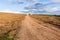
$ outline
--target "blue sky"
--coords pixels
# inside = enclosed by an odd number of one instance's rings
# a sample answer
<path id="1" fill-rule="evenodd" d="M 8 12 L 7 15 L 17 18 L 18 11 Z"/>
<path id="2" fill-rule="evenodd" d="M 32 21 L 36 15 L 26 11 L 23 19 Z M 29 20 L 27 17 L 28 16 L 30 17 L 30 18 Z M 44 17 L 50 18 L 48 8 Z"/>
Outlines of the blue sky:
<path id="1" fill-rule="evenodd" d="M 40 13 L 52 13 L 50 14 L 54 13 L 52 14 L 56 13 L 54 14 L 60 14 L 60 0 L 0 0 L 0 11 L 6 12 L 4 11 L 8 12 L 12 11 L 13 12 L 27 12 Z M 41 7 L 42 7 L 42 8 L 41 9 Z M 26 9 L 27 8 L 29 9 Z"/>

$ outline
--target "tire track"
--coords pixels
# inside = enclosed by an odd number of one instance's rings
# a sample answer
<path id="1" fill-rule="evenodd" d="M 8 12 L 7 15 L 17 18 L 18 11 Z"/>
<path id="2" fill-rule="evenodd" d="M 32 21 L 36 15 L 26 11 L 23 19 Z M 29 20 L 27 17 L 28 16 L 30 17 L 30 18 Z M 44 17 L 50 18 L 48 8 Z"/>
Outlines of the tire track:
<path id="1" fill-rule="evenodd" d="M 32 19 L 29 15 L 26 16 L 25 19 L 22 21 L 21 29 L 19 30 L 19 33 L 17 34 L 18 39 L 17 40 L 60 40 L 60 32 L 59 29 L 56 29 L 57 30 L 57 32 L 51 29 L 51 27 L 54 27 L 50 25 L 49 25 L 49 27 L 46 27 L 44 23 L 42 24 L 42 23 L 40 24 L 36 22 L 36 20 Z M 51 27 L 50 26 L 51 26 Z M 55 28 L 54 28 L 55 29 Z"/>

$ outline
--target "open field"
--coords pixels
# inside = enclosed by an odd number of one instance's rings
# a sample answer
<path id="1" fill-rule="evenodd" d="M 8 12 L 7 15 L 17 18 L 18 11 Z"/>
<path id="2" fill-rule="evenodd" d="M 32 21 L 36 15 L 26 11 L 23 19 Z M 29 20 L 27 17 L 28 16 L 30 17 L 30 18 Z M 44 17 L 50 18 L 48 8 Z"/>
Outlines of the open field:
<path id="1" fill-rule="evenodd" d="M 34 14 L 36 15 L 32 15 L 32 17 L 40 21 L 51 24 L 57 26 L 57 28 L 60 28 L 60 15 L 46 15 L 38 14 Z"/>
<path id="2" fill-rule="evenodd" d="M 23 14 L 16 14 L 6 13 L 2 13 L 1 11 L 0 16 L 0 40 L 9 40 L 13 38 L 16 34 L 18 32 L 16 32 L 20 26 L 21 22 L 21 20 L 23 20 L 25 15 Z M 23 18 L 22 19 L 22 17 L 23 17 Z"/>
<path id="3" fill-rule="evenodd" d="M 18 32 L 16 37 L 17 40 L 60 40 L 60 26 L 59 25 L 60 25 L 59 17 L 51 16 L 51 15 L 27 15 L 27 16 L 25 16 L 25 19 L 22 21 L 21 28 L 18 33 Z M 53 24 L 49 23 L 51 19 L 53 21 L 52 23 L 54 23 L 54 25 Z M 57 21 L 55 22 L 55 21 Z M 56 22 L 58 22 L 56 23 Z"/>
<path id="4" fill-rule="evenodd" d="M 55 14 L 55 16 L 49 15 L 40 15 L 42 14 L 39 15 L 35 14 L 37 15 L 32 15 L 18 14 L 12 14 L 8 13 L 10 14 L 6 13 L 0 13 L 0 40 L 60 40 L 60 16 L 56 16 Z"/>

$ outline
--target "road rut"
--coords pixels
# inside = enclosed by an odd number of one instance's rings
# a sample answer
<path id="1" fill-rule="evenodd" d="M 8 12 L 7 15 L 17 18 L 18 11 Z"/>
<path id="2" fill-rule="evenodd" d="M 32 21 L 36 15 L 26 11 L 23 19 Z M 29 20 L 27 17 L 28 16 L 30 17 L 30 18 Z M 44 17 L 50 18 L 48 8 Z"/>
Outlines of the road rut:
<path id="1" fill-rule="evenodd" d="M 54 27 L 53 26 L 48 24 L 48 27 L 46 23 L 46 26 L 44 23 L 40 23 L 40 25 L 37 21 L 36 23 L 36 20 L 35 20 L 29 16 L 27 15 L 23 21 L 22 20 L 21 28 L 20 28 L 18 33 L 17 36 L 18 37 L 17 40 L 60 40 L 60 29 L 58 29 Z"/>

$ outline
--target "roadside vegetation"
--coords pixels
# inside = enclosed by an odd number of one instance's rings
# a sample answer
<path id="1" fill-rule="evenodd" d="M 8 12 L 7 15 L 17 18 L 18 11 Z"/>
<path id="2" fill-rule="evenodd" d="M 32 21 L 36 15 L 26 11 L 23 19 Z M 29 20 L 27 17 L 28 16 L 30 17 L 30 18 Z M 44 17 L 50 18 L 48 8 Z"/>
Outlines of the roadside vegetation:
<path id="1" fill-rule="evenodd" d="M 23 14 L 17 14 L 5 13 L 0 13 L 0 40 L 14 40 L 15 37 L 18 32 L 19 27 L 20 29 L 21 21 L 24 20 L 25 15 Z"/>
<path id="2" fill-rule="evenodd" d="M 34 14 L 30 16 L 32 16 L 32 17 L 39 20 L 40 21 L 42 21 L 46 23 L 50 23 L 49 24 L 57 26 L 57 28 L 60 28 L 60 15 L 53 15 L 41 14 Z"/>

